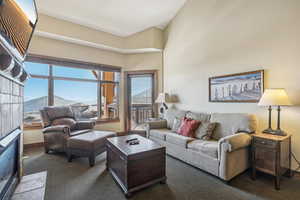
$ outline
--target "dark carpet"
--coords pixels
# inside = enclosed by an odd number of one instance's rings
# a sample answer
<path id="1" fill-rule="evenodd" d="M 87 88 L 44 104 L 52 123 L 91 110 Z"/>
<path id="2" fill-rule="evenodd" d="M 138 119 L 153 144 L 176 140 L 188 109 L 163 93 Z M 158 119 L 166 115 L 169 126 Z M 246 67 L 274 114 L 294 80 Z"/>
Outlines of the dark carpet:
<path id="1" fill-rule="evenodd" d="M 256 181 L 251 180 L 248 171 L 232 180 L 229 186 L 219 179 L 200 170 L 186 164 L 178 160 L 168 156 L 167 159 L 167 185 L 157 184 L 134 194 L 130 199 L 135 200 L 208 200 L 257 200 L 261 199 L 284 200 L 296 200 L 300 199 L 300 178 L 295 176 L 291 178 L 282 177 L 282 190 L 276 191 L 273 186 L 273 177 L 259 173 Z M 116 184 L 109 173 L 105 169 L 105 154 L 98 156 L 95 167 L 90 168 L 87 159 L 82 158 L 78 159 L 74 159 L 72 163 L 68 163 L 64 154 L 44 154 L 42 148 L 33 148 L 24 152 L 29 158 L 25 159 L 25 174 L 30 174 L 47 170 L 48 174 L 45 200 L 124 200 L 126 199 L 120 189 Z"/>

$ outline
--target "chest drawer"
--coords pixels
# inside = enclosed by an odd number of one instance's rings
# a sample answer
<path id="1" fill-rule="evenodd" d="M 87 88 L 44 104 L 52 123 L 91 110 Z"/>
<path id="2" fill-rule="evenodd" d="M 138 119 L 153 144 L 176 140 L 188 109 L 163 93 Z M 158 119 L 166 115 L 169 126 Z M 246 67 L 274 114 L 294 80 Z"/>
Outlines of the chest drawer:
<path id="1" fill-rule="evenodd" d="M 275 141 L 262 138 L 255 137 L 253 140 L 253 144 L 256 146 L 262 146 L 266 148 L 276 148 L 278 143 Z"/>

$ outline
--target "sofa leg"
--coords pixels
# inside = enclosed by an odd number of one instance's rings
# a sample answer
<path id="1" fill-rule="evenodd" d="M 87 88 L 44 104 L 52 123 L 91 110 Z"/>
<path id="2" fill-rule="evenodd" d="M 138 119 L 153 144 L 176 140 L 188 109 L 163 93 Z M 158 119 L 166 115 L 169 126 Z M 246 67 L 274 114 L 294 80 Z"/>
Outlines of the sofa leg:
<path id="1" fill-rule="evenodd" d="M 49 149 L 46 147 L 45 146 L 44 151 L 46 154 L 49 154 Z"/>
<path id="2" fill-rule="evenodd" d="M 231 181 L 232 180 L 222 180 L 224 184 L 229 185 L 230 185 Z"/>
<path id="3" fill-rule="evenodd" d="M 68 161 L 68 162 L 72 162 L 73 156 L 70 154 L 67 155 Z"/>
<path id="4" fill-rule="evenodd" d="M 95 156 L 89 156 L 89 163 L 90 167 L 93 167 L 95 164 Z"/>

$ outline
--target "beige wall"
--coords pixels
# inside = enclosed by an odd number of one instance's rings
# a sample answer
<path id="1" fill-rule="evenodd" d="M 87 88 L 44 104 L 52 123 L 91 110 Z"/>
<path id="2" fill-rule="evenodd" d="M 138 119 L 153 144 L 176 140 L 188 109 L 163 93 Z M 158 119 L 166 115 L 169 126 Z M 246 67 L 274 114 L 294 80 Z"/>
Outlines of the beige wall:
<path id="1" fill-rule="evenodd" d="M 249 103 L 208 103 L 208 77 L 262 69 L 266 69 L 265 83 L 267 88 L 286 88 L 289 95 L 295 106 L 288 108 L 283 108 L 282 115 L 282 128 L 293 135 L 292 148 L 298 159 L 300 159 L 300 109 L 299 105 L 300 101 L 300 44 L 300 0 L 241 0 L 219 1 L 190 0 L 174 19 L 166 32 L 166 45 L 164 55 L 164 77 L 165 91 L 179 95 L 180 101 L 178 107 L 188 110 L 211 112 L 236 112 L 255 113 L 258 117 L 260 131 L 267 126 L 267 108 L 258 108 L 257 104 Z"/>
<path id="2" fill-rule="evenodd" d="M 150 28 L 141 32 L 132 35 L 127 37 L 121 37 L 93 29 L 66 21 L 57 19 L 43 14 L 39 14 L 39 20 L 37 26 L 37 31 L 48 33 L 80 40 L 97 44 L 104 45 L 110 47 L 124 49 L 143 49 L 148 48 L 163 49 L 163 31 L 157 28 Z"/>
<path id="3" fill-rule="evenodd" d="M 78 45 L 56 40 L 44 38 L 45 37 L 34 36 L 29 51 L 30 53 L 34 54 L 50 56 L 54 57 L 71 59 L 102 64 L 114 65 L 117 66 L 122 67 L 122 72 L 126 71 L 139 70 L 159 70 L 159 87 L 161 91 L 162 85 L 162 76 L 160 72 L 162 68 L 162 53 L 129 54 L 128 55 L 120 54 L 108 51 L 105 51 L 89 47 Z M 124 100 L 124 95 L 123 72 L 121 76 L 121 80 L 120 88 L 121 86 L 120 105 L 120 122 L 110 123 L 104 123 L 96 126 L 96 129 L 101 130 L 124 131 L 124 116 L 123 118 L 124 106 L 123 102 Z M 29 144 L 43 142 L 43 136 L 41 130 L 29 130 L 24 132 L 24 144 Z"/>
<path id="4" fill-rule="evenodd" d="M 105 64 L 119 66 L 121 67 L 125 61 L 125 55 L 109 51 L 106 51 L 94 48 L 70 43 L 52 39 L 44 38 L 45 37 L 34 36 L 30 45 L 29 49 L 29 53 L 33 54 L 44 55 L 61 58 L 65 58 L 84 61 L 89 62 Z"/>
<path id="5" fill-rule="evenodd" d="M 129 49 L 137 49 L 150 48 L 163 49 L 163 39 L 164 39 L 163 35 L 163 31 L 157 28 L 150 28 L 146 30 L 135 34 L 125 38 L 124 42 L 125 41 L 124 46 Z"/>

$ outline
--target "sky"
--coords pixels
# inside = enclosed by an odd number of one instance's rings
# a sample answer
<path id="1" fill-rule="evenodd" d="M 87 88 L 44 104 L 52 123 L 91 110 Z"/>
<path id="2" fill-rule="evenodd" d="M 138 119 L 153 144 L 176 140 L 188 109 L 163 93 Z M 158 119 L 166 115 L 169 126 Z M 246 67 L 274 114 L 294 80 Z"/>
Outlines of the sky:
<path id="1" fill-rule="evenodd" d="M 23 10 L 33 24 L 35 24 L 36 16 L 35 10 L 34 7 L 34 1 L 32 0 L 14 0 Z"/>
<path id="2" fill-rule="evenodd" d="M 97 84 L 92 82 L 65 81 L 61 80 L 54 80 L 54 95 L 61 97 L 67 100 L 71 100 L 81 102 L 96 102 L 97 96 Z M 49 95 L 48 94 L 48 79 L 42 79 L 30 78 L 25 84 L 25 101 Z M 90 70 L 78 69 L 74 68 L 62 67 L 55 66 L 53 69 L 53 75 L 56 76 L 71 77 L 75 78 L 96 79 Z M 132 79 L 132 83 L 133 87 L 132 90 L 133 95 L 140 93 L 146 90 L 151 87 L 151 77 L 137 77 Z M 49 75 L 49 69 L 47 64 L 32 63 L 26 62 L 25 67 L 26 71 L 31 74 L 40 75 Z"/>
<path id="3" fill-rule="evenodd" d="M 152 85 L 151 77 L 134 77 L 136 78 L 132 78 L 132 95 L 135 95 L 144 91 L 152 87 L 151 85 Z"/>

